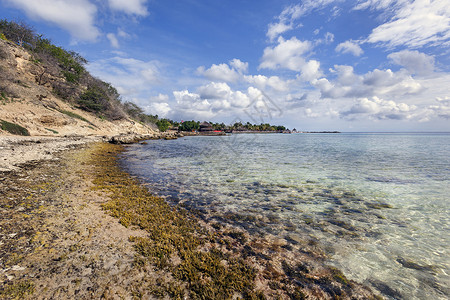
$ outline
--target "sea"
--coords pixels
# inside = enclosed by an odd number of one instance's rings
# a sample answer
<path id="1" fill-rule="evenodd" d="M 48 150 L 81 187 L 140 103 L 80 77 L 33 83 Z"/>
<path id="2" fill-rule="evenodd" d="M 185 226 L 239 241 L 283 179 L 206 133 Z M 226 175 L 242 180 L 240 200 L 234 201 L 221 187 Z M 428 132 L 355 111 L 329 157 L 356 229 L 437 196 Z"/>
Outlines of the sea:
<path id="1" fill-rule="evenodd" d="M 232 134 L 225 136 L 195 136 L 172 140 L 151 140 L 144 144 L 130 145 L 121 157 L 121 163 L 126 170 L 141 180 L 153 193 L 166 198 L 170 203 L 182 205 L 190 210 L 202 213 L 212 220 L 226 220 L 223 216 L 235 215 L 235 224 L 253 234 L 271 234 L 292 242 L 299 239 L 312 239 L 318 242 L 329 258 L 326 263 L 341 270 L 347 277 L 379 291 L 388 299 L 450 299 L 450 293 L 450 213 L 450 133 L 297 133 L 293 134 Z M 269 220 L 264 225 L 251 223 L 254 219 Z"/>

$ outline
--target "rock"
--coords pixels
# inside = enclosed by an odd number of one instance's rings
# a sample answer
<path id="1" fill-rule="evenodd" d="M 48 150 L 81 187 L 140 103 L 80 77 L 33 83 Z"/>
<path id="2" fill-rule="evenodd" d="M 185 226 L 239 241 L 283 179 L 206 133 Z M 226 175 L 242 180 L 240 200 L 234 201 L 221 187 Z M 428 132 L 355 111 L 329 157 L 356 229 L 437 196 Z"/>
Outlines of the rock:
<path id="1" fill-rule="evenodd" d="M 150 139 L 154 136 L 150 135 L 130 134 L 126 134 L 128 135 L 123 135 L 115 136 L 111 137 L 108 142 L 110 143 L 117 144 L 130 144 L 139 142 L 145 140 Z"/>

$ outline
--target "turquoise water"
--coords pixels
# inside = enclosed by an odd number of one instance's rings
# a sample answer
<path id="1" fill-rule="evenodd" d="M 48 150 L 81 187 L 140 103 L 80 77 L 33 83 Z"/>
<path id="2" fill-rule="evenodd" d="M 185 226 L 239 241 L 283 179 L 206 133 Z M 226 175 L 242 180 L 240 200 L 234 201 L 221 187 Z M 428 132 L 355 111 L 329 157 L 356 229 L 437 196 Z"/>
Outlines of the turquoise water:
<path id="1" fill-rule="evenodd" d="M 188 137 L 176 140 L 154 140 L 145 145 L 131 145 L 122 160 L 126 169 L 143 180 L 151 190 L 174 203 L 180 203 L 203 214 L 205 218 L 226 221 L 225 216 L 230 213 L 238 215 L 233 222 L 253 234 L 272 234 L 294 243 L 298 238 L 316 240 L 330 256 L 329 264 L 338 267 L 350 278 L 375 288 L 391 299 L 448 299 L 450 282 L 450 238 L 449 234 L 450 174 L 450 134 L 440 133 L 389 134 L 383 133 L 353 133 L 349 134 L 247 134 L 218 137 Z"/>

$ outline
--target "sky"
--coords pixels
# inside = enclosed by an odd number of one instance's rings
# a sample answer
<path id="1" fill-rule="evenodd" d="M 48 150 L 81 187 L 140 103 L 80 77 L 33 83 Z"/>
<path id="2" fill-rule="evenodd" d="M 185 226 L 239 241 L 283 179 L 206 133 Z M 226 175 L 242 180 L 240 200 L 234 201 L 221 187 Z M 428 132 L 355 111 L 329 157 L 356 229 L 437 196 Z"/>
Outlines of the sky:
<path id="1" fill-rule="evenodd" d="M 136 103 L 148 113 L 176 120 L 205 120 L 229 124 L 237 121 L 255 123 L 269 123 L 304 130 L 379 131 L 450 131 L 450 0 L 352 0 L 309 0 L 299 1 L 277 0 L 205 1 L 187 0 L 0 0 L 0 18 L 25 22 L 60 46 L 78 52 L 89 61 L 87 68 L 93 75 L 114 85 L 121 94 L 123 100 Z"/>

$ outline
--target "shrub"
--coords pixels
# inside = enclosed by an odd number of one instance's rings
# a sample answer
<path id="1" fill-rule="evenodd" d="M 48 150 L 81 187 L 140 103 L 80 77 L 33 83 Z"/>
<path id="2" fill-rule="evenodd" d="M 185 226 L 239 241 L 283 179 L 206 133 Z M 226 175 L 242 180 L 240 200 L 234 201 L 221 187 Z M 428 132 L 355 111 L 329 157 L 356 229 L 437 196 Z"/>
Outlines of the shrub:
<path id="1" fill-rule="evenodd" d="M 1 39 L 5 40 L 9 40 L 14 42 L 21 46 L 33 46 L 35 39 L 36 35 L 34 29 L 28 25 L 22 22 L 18 23 L 12 21 L 10 22 L 3 18 L 0 22 Z"/>
<path id="2" fill-rule="evenodd" d="M 193 121 L 185 121 L 179 125 L 179 130 L 184 131 L 189 131 L 198 130 L 200 127 L 198 122 L 191 120 Z"/>
<path id="3" fill-rule="evenodd" d="M 1 129 L 15 135 L 30 136 L 30 135 L 29 131 L 25 128 L 19 125 L 5 121 L 0 119 L 0 125 Z"/>
<path id="4" fill-rule="evenodd" d="M 55 134 L 58 134 L 58 131 L 48 128 L 44 128 L 47 130 Z"/>
<path id="5" fill-rule="evenodd" d="M 166 119 L 161 119 L 156 122 L 156 126 L 157 125 L 159 130 L 163 132 L 165 132 L 171 125 L 171 123 Z"/>
<path id="6" fill-rule="evenodd" d="M 49 40 L 44 38 L 38 37 L 36 44 L 35 52 L 45 56 L 47 54 L 51 56 L 56 59 L 62 70 L 62 74 L 68 82 L 75 83 L 79 82 L 82 76 L 85 72 L 84 64 L 88 62 L 77 53 L 72 51 L 67 51 L 60 47 L 53 45 Z"/>
<path id="7" fill-rule="evenodd" d="M 108 98 L 104 91 L 98 87 L 96 86 L 91 86 L 81 95 L 79 100 L 78 101 L 78 105 L 79 103 L 81 109 L 92 112 L 99 112 L 105 109 L 105 103 L 108 102 Z"/>
<path id="8" fill-rule="evenodd" d="M 92 124 L 92 123 L 88 121 L 88 120 L 81 116 L 77 114 L 70 111 L 62 110 L 60 110 L 58 111 L 70 117 L 75 118 L 81 120 L 90 124 Z"/>

